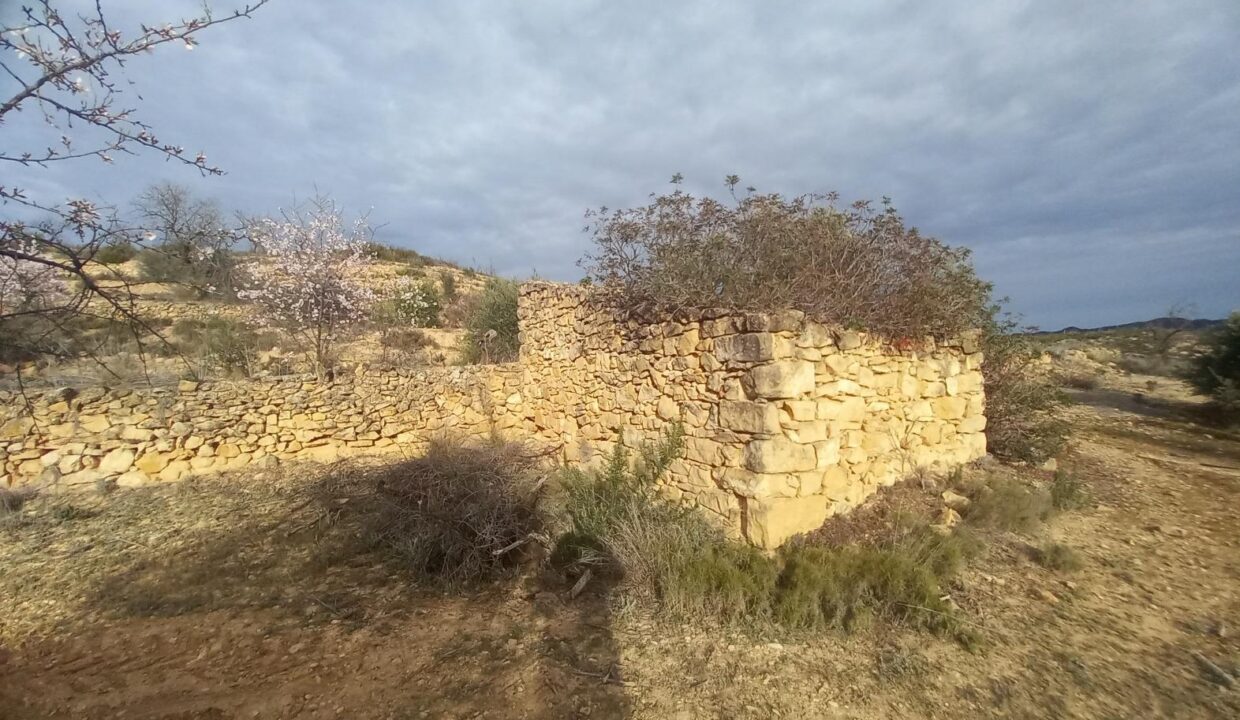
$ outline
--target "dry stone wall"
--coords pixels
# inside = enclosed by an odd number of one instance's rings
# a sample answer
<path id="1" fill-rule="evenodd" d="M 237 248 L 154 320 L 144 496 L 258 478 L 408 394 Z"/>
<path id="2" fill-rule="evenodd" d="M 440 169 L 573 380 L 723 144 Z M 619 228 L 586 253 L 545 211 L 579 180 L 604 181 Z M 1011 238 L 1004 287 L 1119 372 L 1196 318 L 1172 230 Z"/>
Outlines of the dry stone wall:
<path id="1" fill-rule="evenodd" d="M 548 380 L 526 390 L 537 410 L 534 421 L 539 432 L 563 444 L 568 460 L 591 462 L 607 455 L 617 442 L 632 449 L 679 421 L 686 431 L 686 451 L 666 477 L 666 494 L 700 506 L 737 534 L 762 547 L 776 547 L 791 536 L 818 527 L 830 515 L 849 510 L 877 490 L 921 468 L 944 469 L 985 455 L 985 423 L 980 351 L 976 334 L 940 343 L 927 339 L 894 348 L 860 332 L 825 327 L 794 311 L 758 314 L 710 310 L 677 312 L 661 323 L 619 318 L 591 303 L 585 289 L 556 285 L 526 285 L 521 292 L 522 365 Z"/>
<path id="2" fill-rule="evenodd" d="M 20 397 L 4 397 L 13 414 L 0 428 L 0 455 L 9 482 L 35 480 L 67 487 L 90 485 L 114 478 L 122 486 L 177 480 L 191 474 L 233 469 L 287 459 L 331 460 L 350 455 L 388 452 L 417 453 L 434 434 L 448 431 L 477 436 L 510 431 L 523 425 L 519 412 L 521 376 L 516 365 L 485 367 L 431 368 L 399 373 L 357 373 L 327 383 L 309 376 L 256 382 L 181 382 L 174 388 L 134 390 L 62 389 L 34 398 L 33 413 L 20 412 Z"/>
<path id="3" fill-rule="evenodd" d="M 669 497 L 699 506 L 733 534 L 770 548 L 856 505 L 878 489 L 922 467 L 947 469 L 985 454 L 981 358 L 974 335 L 939 343 L 926 340 L 893 348 L 861 333 L 825 327 L 795 312 L 747 314 L 716 310 L 676 312 L 656 323 L 624 318 L 594 304 L 583 288 L 545 283 L 523 285 L 520 298 L 521 354 L 518 363 L 377 373 L 364 369 L 326 383 L 303 377 L 243 382 L 183 382 L 176 388 L 131 390 L 61 389 L 34 398 L 32 413 L 18 396 L 0 396 L 8 413 L 0 427 L 0 460 L 7 484 L 38 482 L 81 487 L 108 481 L 136 485 L 290 459 L 328 460 L 359 453 L 417 453 L 433 435 L 447 431 L 480 437 L 494 432 L 553 445 L 568 462 L 598 463 L 619 444 L 633 450 L 679 422 L 686 433 L 686 451 L 669 472 L 662 489 Z"/>

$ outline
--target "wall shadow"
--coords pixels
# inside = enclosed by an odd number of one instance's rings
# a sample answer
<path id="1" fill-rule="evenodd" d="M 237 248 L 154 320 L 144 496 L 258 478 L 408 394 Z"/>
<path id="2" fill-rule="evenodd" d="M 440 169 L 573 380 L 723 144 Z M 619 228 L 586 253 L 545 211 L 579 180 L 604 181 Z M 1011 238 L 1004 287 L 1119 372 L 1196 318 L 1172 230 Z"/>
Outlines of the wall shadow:
<path id="1" fill-rule="evenodd" d="M 47 637 L 37 638 L 5 655 L 0 704 L 14 718 L 108 717 L 169 718 L 291 717 L 313 708 L 352 718 L 431 717 L 624 718 L 630 714 L 603 584 L 570 601 L 563 581 L 526 575 L 495 585 L 456 592 L 420 590 L 402 566 L 360 540 L 347 510 L 350 500 L 317 494 L 284 498 L 275 508 L 239 505 L 228 527 L 193 528 L 193 509 L 178 506 L 182 498 L 164 487 L 147 504 L 149 535 L 175 533 L 175 540 L 162 545 L 130 540 L 114 570 L 85 587 L 80 615 Z M 78 532 L 86 536 L 110 531 L 107 506 L 95 517 L 81 521 Z"/>

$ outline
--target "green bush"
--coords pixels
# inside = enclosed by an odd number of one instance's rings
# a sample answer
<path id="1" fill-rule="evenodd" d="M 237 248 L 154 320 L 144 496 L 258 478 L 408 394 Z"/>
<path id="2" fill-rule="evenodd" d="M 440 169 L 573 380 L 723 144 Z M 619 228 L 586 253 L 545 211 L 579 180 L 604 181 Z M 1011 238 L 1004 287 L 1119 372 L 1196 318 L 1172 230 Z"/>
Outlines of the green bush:
<path id="1" fill-rule="evenodd" d="M 1190 382 L 1200 392 L 1210 397 L 1223 410 L 1234 418 L 1240 416 L 1240 311 L 1231 314 L 1226 323 L 1210 337 L 1207 349 L 1195 362 L 1189 377 Z"/>
<path id="2" fill-rule="evenodd" d="M 99 248 L 92 258 L 96 262 L 109 265 L 125 263 L 137 256 L 137 248 L 132 244 L 128 242 L 120 242 L 105 245 Z"/>
<path id="3" fill-rule="evenodd" d="M 621 578 L 623 591 L 658 602 L 662 610 L 678 617 L 728 623 L 773 623 L 783 627 L 802 629 L 822 628 L 857 629 L 876 619 L 888 619 L 939 632 L 959 632 L 958 620 L 943 598 L 943 583 L 977 547 L 967 530 L 943 537 L 921 526 L 880 547 L 789 545 L 772 557 L 753 547 L 729 540 L 698 511 L 663 499 L 654 491 L 658 479 L 678 453 L 683 441 L 678 428 L 668 433 L 660 442 L 643 446 L 634 462 L 618 449 L 603 468 L 592 472 L 570 469 L 561 476 L 567 529 L 559 538 L 551 560 L 559 567 L 581 565 L 607 569 Z"/>
<path id="4" fill-rule="evenodd" d="M 1063 380 L 1063 384 L 1068 387 L 1081 390 L 1094 390 L 1098 388 L 1100 384 L 1100 380 L 1096 375 L 1092 375 L 1080 373 L 1077 373 L 1066 376 Z"/>
<path id="5" fill-rule="evenodd" d="M 1051 503 L 1055 510 L 1069 510 L 1084 507 L 1087 502 L 1087 496 L 1082 481 L 1075 473 L 1062 470 L 1057 470 L 1049 490 Z"/>
<path id="6" fill-rule="evenodd" d="M 383 334 L 381 338 L 381 345 L 386 349 L 412 355 L 423 349 L 433 346 L 433 341 L 419 328 L 405 328 L 403 329 L 394 329 Z"/>
<path id="7" fill-rule="evenodd" d="M 492 277 L 468 310 L 465 325 L 467 331 L 462 351 L 463 359 L 468 363 L 510 362 L 517 358 L 519 350 L 519 333 L 517 309 L 519 291 L 518 284 L 513 281 Z"/>

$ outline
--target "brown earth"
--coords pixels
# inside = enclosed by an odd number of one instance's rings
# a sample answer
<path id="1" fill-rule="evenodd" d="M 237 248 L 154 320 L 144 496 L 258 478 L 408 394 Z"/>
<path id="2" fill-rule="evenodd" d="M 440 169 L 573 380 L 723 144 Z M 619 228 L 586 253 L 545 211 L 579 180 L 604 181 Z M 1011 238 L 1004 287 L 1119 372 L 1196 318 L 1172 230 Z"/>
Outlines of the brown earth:
<path id="1" fill-rule="evenodd" d="M 1080 395 L 1073 448 L 1060 462 L 1086 482 L 1089 506 L 1059 515 L 1036 536 L 999 535 L 948 590 L 983 643 L 971 652 L 950 640 L 890 626 L 854 635 L 792 635 L 767 628 L 705 628 L 671 623 L 606 598 L 599 587 L 569 603 L 561 586 L 531 577 L 487 593 L 447 596 L 411 589 L 395 567 L 349 551 L 331 508 L 302 500 L 311 468 L 188 482 L 72 501 L 40 500 L 0 532 L 6 558 L 0 576 L 0 718 L 668 718 L 1108 718 L 1139 717 L 1226 718 L 1240 715 L 1240 436 L 1191 424 L 1180 415 L 1186 393 L 1175 381 L 1125 378 Z M 1079 572 L 1054 572 L 1034 562 L 1032 548 L 1052 540 L 1071 546 L 1085 561 Z M 969 473 L 1016 472 L 991 467 Z"/>

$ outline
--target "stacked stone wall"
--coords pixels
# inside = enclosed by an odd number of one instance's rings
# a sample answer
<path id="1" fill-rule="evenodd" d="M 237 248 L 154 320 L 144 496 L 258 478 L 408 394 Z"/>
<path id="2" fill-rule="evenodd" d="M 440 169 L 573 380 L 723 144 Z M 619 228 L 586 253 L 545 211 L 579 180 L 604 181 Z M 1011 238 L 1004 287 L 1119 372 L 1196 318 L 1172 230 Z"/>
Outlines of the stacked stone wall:
<path id="1" fill-rule="evenodd" d="M 795 312 L 756 314 L 711 310 L 675 312 L 655 323 L 619 316 L 594 304 L 585 289 L 542 282 L 523 285 L 520 298 L 521 354 L 518 363 L 377 373 L 362 369 L 326 383 L 303 377 L 233 382 L 183 382 L 171 389 L 58 389 L 34 395 L 0 395 L 7 414 L 0 426 L 0 463 L 6 484 L 37 482 L 75 488 L 113 480 L 122 485 L 137 485 L 291 459 L 330 460 L 349 455 L 377 453 L 416 454 L 439 432 L 485 437 L 495 433 L 551 445 L 569 462 L 600 462 L 619 444 L 634 450 L 678 422 L 685 429 L 685 453 L 669 471 L 662 488 L 665 495 L 700 507 L 736 535 L 770 548 L 859 503 L 878 489 L 922 467 L 947 468 L 985 454 L 981 358 L 974 335 L 939 343 L 927 339 L 894 348 L 862 333 L 823 326 Z"/>
<path id="2" fill-rule="evenodd" d="M 539 433 L 563 445 L 568 460 L 591 462 L 606 456 L 617 442 L 633 450 L 678 421 L 686 430 L 685 454 L 669 471 L 664 490 L 668 496 L 696 504 L 757 545 L 774 548 L 792 535 L 819 527 L 828 516 L 849 510 L 880 488 L 921 469 L 946 469 L 985 455 L 985 424 L 980 352 L 976 333 L 941 343 L 927 338 L 893 347 L 863 333 L 824 326 L 797 312 L 739 313 L 722 310 L 680 311 L 657 323 L 622 318 L 591 303 L 586 289 L 559 285 L 526 285 L 521 293 L 522 365 L 545 381 L 527 390 L 538 409 L 533 421 Z"/>

